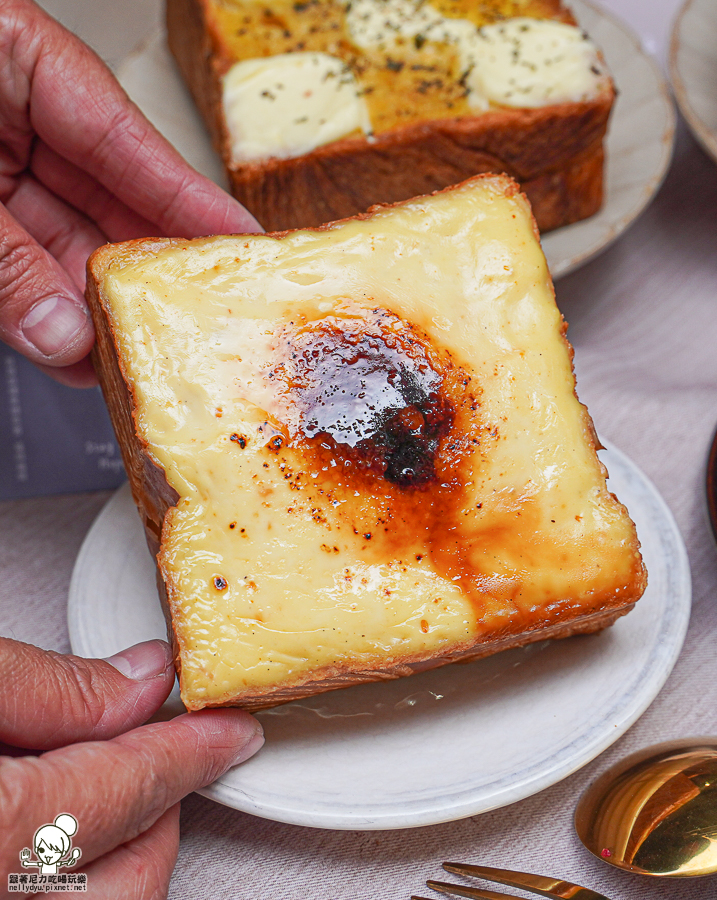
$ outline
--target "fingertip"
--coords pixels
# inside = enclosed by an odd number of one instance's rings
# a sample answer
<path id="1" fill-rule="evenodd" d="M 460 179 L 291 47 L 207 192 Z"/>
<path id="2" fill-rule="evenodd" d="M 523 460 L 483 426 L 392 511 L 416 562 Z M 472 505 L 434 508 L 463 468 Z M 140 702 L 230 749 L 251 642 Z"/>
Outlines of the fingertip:
<path id="1" fill-rule="evenodd" d="M 136 644 L 110 657 L 105 660 L 127 678 L 136 681 L 143 681 L 160 677 L 174 677 L 173 657 L 171 648 L 166 641 L 156 639 Z"/>
<path id="2" fill-rule="evenodd" d="M 66 365 L 77 362 L 86 356 L 91 348 L 94 340 L 94 329 L 86 307 L 75 299 L 60 294 L 41 299 L 29 308 L 20 322 L 20 330 L 23 337 L 34 351 L 42 357 L 35 361 L 51 365 Z"/>
<path id="3" fill-rule="evenodd" d="M 213 182 L 193 171 L 193 176 L 198 179 L 201 189 L 183 193 L 184 203 L 174 214 L 175 221 L 169 225 L 170 233 L 176 231 L 186 238 L 202 237 L 213 234 L 238 234 L 263 233 L 264 229 L 252 214 L 236 199 Z"/>
<path id="4" fill-rule="evenodd" d="M 230 234 L 238 234 L 263 233 L 264 229 L 252 214 L 233 197 L 228 195 L 228 202 L 227 220 L 225 231 Z"/>
<path id="5" fill-rule="evenodd" d="M 207 744 L 227 751 L 225 759 L 226 764 L 225 769 L 244 762 L 259 751 L 265 742 L 265 738 L 262 726 L 252 715 L 245 711 L 233 708 L 207 709 L 187 714 L 179 718 L 186 724 L 193 728 L 198 734 L 201 740 Z"/>
<path id="6" fill-rule="evenodd" d="M 265 741 L 265 737 L 263 729 L 257 720 L 253 720 L 254 728 L 250 735 L 242 745 L 237 747 L 236 753 L 232 760 L 232 765 L 238 765 L 244 762 L 256 754 L 264 745 Z"/>

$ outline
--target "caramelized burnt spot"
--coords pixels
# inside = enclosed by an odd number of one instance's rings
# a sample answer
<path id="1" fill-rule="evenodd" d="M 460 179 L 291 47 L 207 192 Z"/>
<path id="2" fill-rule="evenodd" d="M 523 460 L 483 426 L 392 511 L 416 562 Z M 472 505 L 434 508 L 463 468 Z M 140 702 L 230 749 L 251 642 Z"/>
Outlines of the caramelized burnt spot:
<path id="1" fill-rule="evenodd" d="M 473 374 L 431 335 L 383 308 L 356 315 L 332 316 L 288 324 L 274 341 L 273 361 L 262 371 L 271 392 L 272 428 L 278 428 L 282 438 L 279 450 L 270 445 L 277 432 L 263 437 L 265 464 L 275 465 L 292 495 L 287 511 L 312 520 L 318 528 L 320 549 L 354 546 L 363 562 L 407 569 L 410 565 L 433 568 L 440 576 L 460 587 L 480 611 L 496 580 L 491 572 L 476 569 L 473 550 L 488 538 L 477 536 L 472 488 L 479 475 L 484 452 L 483 437 L 492 433 L 493 424 L 485 420 L 480 401 L 481 388 Z M 519 590 L 519 578 L 509 591 Z"/>
<path id="2" fill-rule="evenodd" d="M 436 480 L 435 458 L 442 438 L 450 431 L 454 418 L 454 406 L 443 390 L 443 376 L 428 343 L 414 328 L 386 310 L 375 310 L 368 319 L 328 317 L 286 336 L 283 359 L 269 376 L 284 383 L 292 398 L 294 437 L 319 442 L 347 467 L 352 465 L 405 489 L 422 486 Z"/>

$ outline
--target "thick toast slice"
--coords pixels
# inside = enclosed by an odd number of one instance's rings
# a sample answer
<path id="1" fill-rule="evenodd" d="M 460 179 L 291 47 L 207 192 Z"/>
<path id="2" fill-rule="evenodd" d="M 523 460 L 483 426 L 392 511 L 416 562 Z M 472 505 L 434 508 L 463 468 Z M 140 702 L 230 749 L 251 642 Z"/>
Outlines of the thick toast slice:
<path id="1" fill-rule="evenodd" d="M 571 354 L 528 202 L 505 176 L 479 176 L 451 189 L 314 230 L 193 240 L 149 239 L 100 248 L 89 261 L 88 295 L 98 335 L 94 357 L 159 574 L 186 705 L 191 708 L 234 704 L 256 709 L 345 685 L 389 678 L 547 638 L 599 630 L 629 610 L 645 589 L 646 577 L 633 524 L 617 499 L 608 492 L 590 418 L 576 396 Z"/>

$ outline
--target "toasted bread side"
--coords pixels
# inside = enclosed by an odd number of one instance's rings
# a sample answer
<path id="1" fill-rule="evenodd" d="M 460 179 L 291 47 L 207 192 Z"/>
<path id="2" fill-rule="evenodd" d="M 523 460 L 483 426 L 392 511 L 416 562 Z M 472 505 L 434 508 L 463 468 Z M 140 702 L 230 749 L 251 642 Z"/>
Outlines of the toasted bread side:
<path id="1" fill-rule="evenodd" d="M 222 108 L 222 77 L 235 60 L 225 35 L 220 34 L 210 11 L 210 0 L 167 0 L 168 43 L 226 168 L 233 193 L 269 231 L 313 226 L 359 213 L 378 203 L 392 203 L 440 189 L 480 173 L 505 173 L 517 180 L 528 197 L 540 231 L 548 231 L 591 216 L 600 209 L 603 199 L 603 143 L 616 91 L 610 82 L 595 99 L 576 103 L 564 103 L 532 109 L 499 108 L 473 115 L 408 122 L 367 137 L 358 134 L 334 141 L 301 156 L 239 164 L 232 162 L 229 135 Z M 575 21 L 559 2 L 538 2 L 536 14 L 570 23 Z"/>
<path id="2" fill-rule="evenodd" d="M 547 274 L 528 209 L 509 179 L 484 175 L 436 196 L 377 210 L 318 230 L 192 241 L 149 239 L 100 248 L 88 262 L 88 298 L 98 336 L 94 357 L 149 545 L 158 563 L 159 581 L 185 702 L 190 707 L 237 705 L 253 710 L 364 681 L 386 680 L 541 640 L 601 630 L 629 611 L 643 592 L 646 580 L 636 535 L 624 509 L 606 490 L 591 420 L 575 398 L 571 351 L 550 293 L 546 293 Z M 334 307 L 341 323 L 365 316 L 370 333 L 377 311 L 409 329 L 406 353 L 424 346 L 437 370 L 446 365 L 442 390 L 452 408 L 451 430 L 440 438 L 435 465 L 447 483 L 397 483 L 373 472 L 350 486 L 306 480 L 314 470 L 332 472 L 330 456 L 343 453 L 332 439 L 292 432 L 281 414 L 257 410 L 259 428 L 247 424 L 250 384 L 234 367 L 228 392 L 210 396 L 199 413 L 203 422 L 189 442 L 163 424 L 159 437 L 149 428 L 157 383 L 163 385 L 160 405 L 172 417 L 172 403 L 183 409 L 182 383 L 190 386 L 193 405 L 208 387 L 197 383 L 172 334 L 187 327 L 192 346 L 193 316 L 205 336 L 201 348 L 242 321 L 243 303 L 259 304 L 274 284 L 297 295 L 279 315 L 276 336 L 301 316 L 305 303 L 323 310 L 322 276 L 350 274 L 342 295 L 353 292 L 358 304 L 344 321 L 345 298 Z M 527 287 L 535 296 L 541 324 L 538 329 L 551 357 L 544 371 L 532 371 L 529 379 L 550 392 L 555 367 L 561 372 L 556 399 L 546 397 L 549 419 L 526 403 L 511 379 L 523 384 L 524 357 L 533 355 L 543 367 L 544 350 L 507 323 L 491 338 L 485 348 L 499 347 L 507 339 L 515 344 L 508 350 L 498 350 L 495 363 L 483 359 L 463 360 L 459 349 L 440 349 L 449 320 L 461 331 L 455 298 L 444 311 L 429 304 L 427 320 L 411 288 L 401 302 L 389 299 L 416 263 L 397 261 L 385 291 L 366 300 L 354 281 L 366 267 L 366 285 L 373 284 L 371 265 L 384 272 L 383 255 L 374 263 L 366 252 L 373 244 L 409 248 L 429 273 L 436 250 L 436 228 L 424 234 L 423 217 L 435 215 L 447 232 L 443 240 L 464 247 L 446 218 L 484 208 L 489 219 L 492 253 L 502 239 L 505 265 L 516 273 L 500 276 L 516 301 Z M 282 643 L 332 583 L 347 599 L 297 639 L 309 659 L 276 678 L 238 686 L 230 680 L 245 654 L 254 652 L 242 623 L 257 621 L 272 634 L 284 634 L 275 648 L 269 640 L 259 652 L 282 659 L 289 651 Z M 565 417 L 566 458 L 579 456 L 587 468 L 567 472 L 567 482 L 585 477 L 589 496 L 611 523 L 607 530 L 575 524 L 584 517 L 582 494 L 568 492 L 552 507 L 555 487 L 531 499 L 528 486 L 542 474 L 523 471 L 537 448 L 564 459 L 550 432 L 543 435 L 546 421 L 553 421 L 552 403 Z M 196 602 L 182 572 L 184 548 L 176 541 L 192 498 L 215 492 L 220 506 L 203 516 L 203 529 L 216 532 L 201 557 L 208 555 L 207 594 Z M 470 566 L 458 560 L 458 575 L 434 532 L 450 516 L 466 554 L 478 554 Z M 398 603 L 416 604 L 414 625 L 377 625 L 374 617 Z M 488 319 L 495 293 L 496 316 L 504 305 L 490 278 L 476 283 L 485 297 L 480 302 Z M 367 600 L 359 572 L 367 566 L 383 580 Z M 358 640 L 358 649 L 326 653 L 322 642 Z M 455 284 L 457 259 L 448 256 L 440 284 Z M 245 358 L 241 348 L 221 350 L 221 365 Z M 174 295 L 198 295 L 174 318 Z M 279 607 L 299 603 L 289 620 L 272 619 Z M 134 298 L 118 305 L 116 276 Z M 216 324 L 201 310 L 205 303 L 222 315 Z M 284 378 L 285 364 L 276 365 L 267 383 Z M 267 557 L 267 550 L 277 541 L 285 557 Z M 217 628 L 217 642 L 207 649 L 204 635 Z M 471 251 L 481 258 L 481 225 Z M 521 416 L 536 417 L 528 438 Z M 432 526 L 423 521 L 432 506 L 438 516 Z M 516 401 L 519 419 L 511 425 L 509 409 Z M 566 595 L 563 571 L 575 571 Z M 326 440 L 335 448 L 320 466 Z M 390 529 L 385 522 L 384 496 L 389 497 Z M 224 551 L 227 546 L 240 554 L 234 563 Z M 507 408 L 504 390 L 518 391 Z M 462 632 L 462 616 L 476 623 Z M 243 259 L 256 274 L 243 275 Z M 312 642 L 317 640 L 316 661 L 312 661 Z M 514 462 L 506 448 L 515 444 Z"/>

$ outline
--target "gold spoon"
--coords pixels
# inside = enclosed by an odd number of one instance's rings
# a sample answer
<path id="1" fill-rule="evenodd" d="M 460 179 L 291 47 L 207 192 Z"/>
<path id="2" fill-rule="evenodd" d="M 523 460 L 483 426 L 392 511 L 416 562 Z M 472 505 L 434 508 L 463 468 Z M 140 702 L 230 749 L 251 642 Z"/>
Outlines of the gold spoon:
<path id="1" fill-rule="evenodd" d="M 580 839 L 590 852 L 605 862 L 630 872 L 656 876 L 699 876 L 717 873 L 717 738 L 693 738 L 651 747 L 630 756 L 604 774 L 583 793 L 576 810 L 575 827 Z"/>

